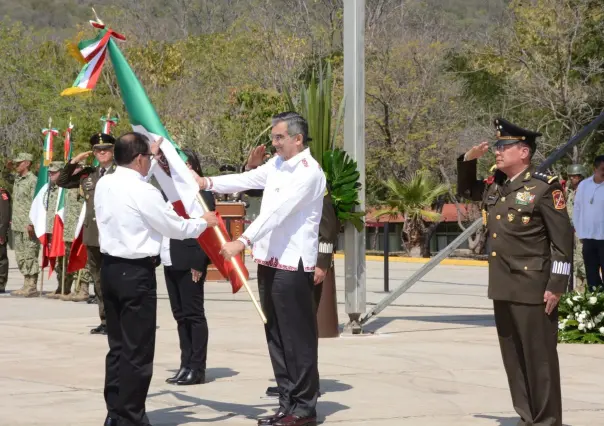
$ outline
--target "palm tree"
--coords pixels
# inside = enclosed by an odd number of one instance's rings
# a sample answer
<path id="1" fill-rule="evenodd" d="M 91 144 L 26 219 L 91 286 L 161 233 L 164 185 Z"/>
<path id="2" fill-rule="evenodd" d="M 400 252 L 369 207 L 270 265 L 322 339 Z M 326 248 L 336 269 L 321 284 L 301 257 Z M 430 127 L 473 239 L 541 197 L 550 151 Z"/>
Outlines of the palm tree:
<path id="1" fill-rule="evenodd" d="M 417 172 L 401 181 L 391 178 L 384 183 L 388 191 L 389 199 L 382 204 L 388 206 L 377 213 L 376 217 L 388 216 L 393 217 L 400 215 L 404 218 L 401 240 L 404 247 L 406 235 L 410 254 L 415 257 L 419 256 L 423 239 L 427 228 L 424 221 L 426 219 L 434 222 L 440 220 L 440 214 L 432 210 L 432 206 L 436 203 L 439 198 L 448 193 L 448 186 L 435 181 L 429 172 L 423 170 Z"/>

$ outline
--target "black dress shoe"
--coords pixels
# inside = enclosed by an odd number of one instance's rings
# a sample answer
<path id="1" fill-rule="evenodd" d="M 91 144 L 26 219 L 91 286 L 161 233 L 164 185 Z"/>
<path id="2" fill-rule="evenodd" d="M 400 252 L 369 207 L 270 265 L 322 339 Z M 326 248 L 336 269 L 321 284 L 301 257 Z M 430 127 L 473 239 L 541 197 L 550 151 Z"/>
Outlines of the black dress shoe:
<path id="1" fill-rule="evenodd" d="M 103 425 L 104 426 L 117 426 L 118 424 L 117 419 L 114 419 L 108 416 L 107 417 Z"/>
<path id="2" fill-rule="evenodd" d="M 90 334 L 99 334 L 106 335 L 107 333 L 106 329 L 106 325 L 105 325 L 102 324 L 97 327 L 90 330 Z"/>
<path id="3" fill-rule="evenodd" d="M 287 416 L 284 412 L 278 412 L 270 416 L 262 417 L 258 418 L 258 423 L 257 421 L 258 426 L 268 426 L 272 425 L 281 419 Z"/>
<path id="4" fill-rule="evenodd" d="M 276 385 L 275 387 L 268 387 L 266 390 L 266 395 L 272 397 L 279 397 L 280 395 L 279 389 Z"/>
<path id="5" fill-rule="evenodd" d="M 205 370 L 199 370 L 191 369 L 187 375 L 176 382 L 177 385 L 192 385 L 201 384 L 205 383 Z"/>
<path id="6" fill-rule="evenodd" d="M 175 375 L 167 379 L 166 378 L 166 383 L 173 384 L 175 384 L 177 381 L 182 379 L 189 373 L 190 369 L 186 367 L 181 367 Z"/>
<path id="7" fill-rule="evenodd" d="M 272 424 L 278 426 L 317 426 L 317 422 L 316 417 L 301 417 L 293 415 L 289 415 Z"/>

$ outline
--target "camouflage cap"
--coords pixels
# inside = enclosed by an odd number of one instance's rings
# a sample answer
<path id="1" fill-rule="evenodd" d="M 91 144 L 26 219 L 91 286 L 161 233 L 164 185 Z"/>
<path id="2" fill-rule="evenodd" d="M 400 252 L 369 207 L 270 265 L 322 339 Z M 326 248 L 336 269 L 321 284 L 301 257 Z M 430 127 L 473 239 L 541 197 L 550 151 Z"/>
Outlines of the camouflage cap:
<path id="1" fill-rule="evenodd" d="M 22 152 L 20 154 L 19 152 L 15 158 L 11 161 L 14 163 L 19 163 L 23 161 L 28 161 L 32 162 L 33 161 L 33 157 L 31 154 Z"/>
<path id="2" fill-rule="evenodd" d="M 589 175 L 584 166 L 579 164 L 573 164 L 567 167 L 567 173 L 569 176 L 574 175 L 579 175 L 584 177 L 585 178 L 589 176 Z"/>
<path id="3" fill-rule="evenodd" d="M 49 172 L 58 172 L 64 167 L 64 163 L 61 161 L 54 161 L 49 164 L 48 169 Z"/>

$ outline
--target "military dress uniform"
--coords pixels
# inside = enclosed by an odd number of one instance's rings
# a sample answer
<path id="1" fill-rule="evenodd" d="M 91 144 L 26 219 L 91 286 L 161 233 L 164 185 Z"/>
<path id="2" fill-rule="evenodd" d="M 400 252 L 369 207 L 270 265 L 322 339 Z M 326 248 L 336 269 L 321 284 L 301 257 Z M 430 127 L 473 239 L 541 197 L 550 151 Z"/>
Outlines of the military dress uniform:
<path id="1" fill-rule="evenodd" d="M 115 163 L 105 169 L 98 167 L 89 166 L 74 174 L 78 165 L 70 162 L 63 168 L 56 184 L 64 188 L 79 188 L 79 193 L 84 199 L 86 207 L 86 213 L 83 226 L 83 243 L 86 247 L 88 256 L 87 267 L 94 281 L 95 293 L 98 305 L 101 322 L 101 326 L 94 330 L 102 332 L 106 325 L 104 304 L 102 295 L 100 274 L 101 262 L 101 255 L 99 243 L 99 236 L 94 207 L 94 196 L 97 183 L 104 175 L 113 173 L 116 168 Z M 90 141 L 92 148 L 96 146 L 111 146 L 115 145 L 115 139 L 110 135 L 102 133 L 93 135 Z M 81 284 L 79 295 L 71 300 L 88 300 L 88 285 Z"/>
<path id="2" fill-rule="evenodd" d="M 13 189 L 12 216 L 11 233 L 18 267 L 24 278 L 24 286 L 18 290 L 12 292 L 11 295 L 29 297 L 37 296 L 37 282 L 39 271 L 39 258 L 40 242 L 35 236 L 31 238 L 27 231 L 27 227 L 32 224 L 29 218 L 29 213 L 33 200 L 37 181 L 37 177 L 30 170 L 23 176 L 16 176 Z M 33 157 L 27 153 L 20 153 L 13 161 L 14 164 L 24 161 L 32 161 Z"/>
<path id="3" fill-rule="evenodd" d="M 10 226 L 11 216 L 11 200 L 9 192 L 0 186 L 0 292 L 4 294 L 8 277 L 9 263 L 7 254 L 8 238 L 8 231 Z"/>
<path id="4" fill-rule="evenodd" d="M 573 237 L 562 188 L 557 178 L 538 173 L 531 166 L 510 181 L 501 171 L 496 171 L 494 177 L 486 181 L 476 180 L 476 160 L 464 161 L 463 156 L 458 159 L 458 191 L 461 196 L 477 201 L 482 201 L 483 221 L 488 231 L 489 263 L 489 276 L 488 297 L 494 301 L 494 315 L 503 360 L 515 409 L 522 419 L 520 425 L 562 425 L 562 410 L 557 342 L 558 318 L 557 308 L 549 315 L 545 314 L 544 291 L 560 294 L 566 291 L 571 269 Z M 524 130 L 502 119 L 495 121 L 499 145 L 522 141 L 535 147 L 534 139 L 541 134 Z"/>

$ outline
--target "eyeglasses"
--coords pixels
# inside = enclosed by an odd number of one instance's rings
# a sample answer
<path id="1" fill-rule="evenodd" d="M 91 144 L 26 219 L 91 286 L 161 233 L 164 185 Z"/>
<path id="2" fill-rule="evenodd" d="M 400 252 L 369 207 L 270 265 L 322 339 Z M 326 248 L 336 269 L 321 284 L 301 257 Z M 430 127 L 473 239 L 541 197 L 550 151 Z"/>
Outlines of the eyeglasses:
<path id="1" fill-rule="evenodd" d="M 148 156 L 150 161 L 152 161 L 154 157 L 154 154 L 151 153 L 147 154 L 139 154 L 143 156 Z"/>
<path id="2" fill-rule="evenodd" d="M 503 145 L 496 145 L 491 148 L 492 152 L 494 153 L 501 152 L 501 153 L 512 147 L 517 145 L 519 143 L 517 142 L 515 143 Z"/>

